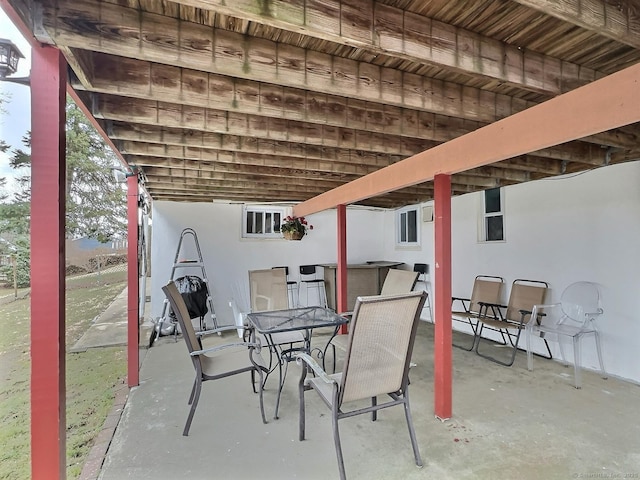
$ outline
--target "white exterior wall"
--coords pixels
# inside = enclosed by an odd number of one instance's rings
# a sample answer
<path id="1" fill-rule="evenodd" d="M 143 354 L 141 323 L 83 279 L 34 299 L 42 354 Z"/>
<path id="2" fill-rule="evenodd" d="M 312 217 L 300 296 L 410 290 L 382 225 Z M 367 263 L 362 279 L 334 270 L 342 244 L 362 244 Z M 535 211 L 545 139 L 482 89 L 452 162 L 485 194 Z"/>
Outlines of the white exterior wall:
<path id="1" fill-rule="evenodd" d="M 640 162 L 634 162 L 599 169 L 579 175 L 516 185 L 504 188 L 505 242 L 487 244 L 478 241 L 478 220 L 481 210 L 482 193 L 478 193 L 455 197 L 452 201 L 452 291 L 454 296 L 469 297 L 475 275 L 481 274 L 502 276 L 505 280 L 504 301 L 508 300 L 511 283 L 518 278 L 543 280 L 551 284 L 547 302 L 557 302 L 563 289 L 574 281 L 587 280 L 602 285 L 605 315 L 599 321 L 603 346 L 605 367 L 610 374 L 640 383 L 640 365 L 636 353 L 640 347 L 640 273 L 640 250 L 637 246 L 640 235 Z M 336 220 L 335 209 L 308 217 L 315 229 L 300 242 L 240 239 L 242 206 L 236 205 L 154 202 L 152 254 L 152 316 L 159 316 L 162 306 L 161 285 L 168 280 L 180 232 L 184 227 L 193 227 L 198 234 L 214 296 L 215 307 L 221 323 L 232 323 L 228 302 L 236 288 L 247 283 L 247 270 L 287 264 L 295 279 L 299 264 L 336 262 Z M 357 209 L 348 209 L 348 261 L 353 264 L 370 260 L 404 261 L 409 269 L 417 262 L 429 264 L 434 277 L 433 223 L 421 222 L 421 248 L 400 248 L 395 245 L 395 212 Z M 583 339 L 583 364 L 590 368 L 598 366 L 592 338 Z"/>
<path id="2" fill-rule="evenodd" d="M 171 270 L 182 230 L 189 227 L 196 231 L 213 297 L 214 307 L 220 325 L 233 324 L 233 317 L 229 304 L 233 296 L 241 309 L 248 310 L 248 271 L 276 266 L 288 266 L 290 279 L 298 280 L 298 266 L 305 264 L 336 263 L 337 254 L 337 223 L 335 209 L 306 217 L 309 223 L 315 227 L 300 241 L 289 241 L 282 239 L 251 239 L 241 238 L 242 226 L 242 204 L 162 202 L 155 201 L 153 205 L 153 231 L 151 261 L 153 272 L 151 285 L 152 291 L 151 316 L 155 318 L 161 315 L 164 297 L 160 288 L 171 279 Z M 357 263 L 379 257 L 382 250 L 382 225 L 379 220 L 380 211 L 349 208 L 347 212 L 348 244 L 348 255 L 350 262 Z M 187 275 L 201 276 L 200 269 L 181 269 L 176 271 L 175 278 Z M 196 253 L 183 248 L 189 259 L 197 258 Z M 190 247 L 194 244 L 188 236 L 182 246 Z"/>
<path id="3" fill-rule="evenodd" d="M 452 295 L 469 298 L 475 276 L 480 274 L 501 276 L 506 280 L 502 300 L 507 303 L 511 284 L 517 278 L 547 281 L 551 287 L 545 302 L 557 303 L 564 288 L 575 281 L 591 281 L 601 285 L 605 314 L 599 320 L 605 367 L 610 374 L 640 383 L 640 365 L 636 353 L 640 347 L 640 204 L 640 161 L 598 169 L 577 175 L 525 183 L 504 188 L 505 242 L 483 243 L 478 241 L 479 220 L 482 208 L 482 192 L 452 198 Z M 403 261 L 410 265 L 416 262 L 429 263 L 433 279 L 433 223 L 421 223 L 421 249 L 403 249 L 396 247 L 393 233 L 394 213 L 388 212 L 384 221 L 388 232 L 385 241 L 385 258 Z M 598 368 L 597 357 L 592 336 L 583 338 L 583 364 L 588 368 Z M 569 361 L 573 360 L 571 347 L 565 349 Z M 555 357 L 560 357 L 556 346 L 550 341 Z M 461 322 L 453 322 L 454 328 L 463 328 Z M 540 348 L 541 340 L 534 340 Z"/>

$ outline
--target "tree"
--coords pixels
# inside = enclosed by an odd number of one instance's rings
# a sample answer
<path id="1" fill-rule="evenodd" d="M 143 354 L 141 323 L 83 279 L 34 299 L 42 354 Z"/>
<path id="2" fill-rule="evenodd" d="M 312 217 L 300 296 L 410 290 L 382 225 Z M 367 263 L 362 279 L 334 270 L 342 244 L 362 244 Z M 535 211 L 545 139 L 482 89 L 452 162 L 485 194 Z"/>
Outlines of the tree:
<path id="1" fill-rule="evenodd" d="M 66 125 L 67 168 L 66 177 L 66 234 L 68 238 L 86 236 L 104 242 L 119 235 L 123 235 L 126 230 L 126 195 L 123 187 L 113 181 L 112 169 L 117 163 L 115 156 L 73 101 L 68 98 L 66 109 L 67 118 Z M 16 177 L 21 191 L 15 194 L 13 200 L 0 206 L 0 229 L 17 233 L 28 233 L 29 210 L 31 189 L 30 172 Z M 31 168 L 31 158 L 29 153 L 21 149 L 15 149 L 10 160 L 11 167 L 17 171 Z M 29 150 L 31 145 L 31 137 L 29 132 L 22 139 L 24 146 Z M 19 221 L 21 217 L 27 223 L 27 227 Z"/>
<path id="2" fill-rule="evenodd" d="M 114 154 L 73 101 L 68 100 L 66 109 L 67 117 L 66 127 L 67 133 L 67 180 L 66 184 L 67 202 L 67 237 L 87 236 L 104 242 L 126 231 L 126 193 L 122 186 L 113 181 L 113 168 L 118 163 Z"/>
<path id="3" fill-rule="evenodd" d="M 8 194 L 6 192 L 6 177 L 0 177 L 0 202 L 4 202 L 8 198 Z M 2 105 L 7 101 L 7 94 L 3 92 L 0 92 L 0 114 L 6 113 L 6 111 Z M 0 139 L 0 153 L 6 153 L 10 147 L 3 139 Z"/>
<path id="4" fill-rule="evenodd" d="M 70 238 L 86 236 L 104 242 L 126 233 L 126 194 L 123 186 L 114 182 L 112 173 L 117 161 L 114 154 L 73 101 L 68 98 L 66 109 L 67 116 L 66 129 L 67 162 L 66 181 L 66 237 Z M 25 149 L 13 149 L 9 165 L 20 174 L 15 178 L 21 190 L 13 195 L 11 199 L 4 189 L 0 197 L 0 233 L 11 232 L 22 237 L 16 243 L 18 250 L 18 279 L 21 286 L 29 285 L 29 247 L 31 184 L 30 170 L 31 158 L 29 151 L 31 146 L 31 135 L 29 131 L 22 139 Z M 0 140 L 0 151 L 5 152 L 10 148 L 4 141 Z M 6 187 L 6 178 L 0 178 L 0 188 Z"/>

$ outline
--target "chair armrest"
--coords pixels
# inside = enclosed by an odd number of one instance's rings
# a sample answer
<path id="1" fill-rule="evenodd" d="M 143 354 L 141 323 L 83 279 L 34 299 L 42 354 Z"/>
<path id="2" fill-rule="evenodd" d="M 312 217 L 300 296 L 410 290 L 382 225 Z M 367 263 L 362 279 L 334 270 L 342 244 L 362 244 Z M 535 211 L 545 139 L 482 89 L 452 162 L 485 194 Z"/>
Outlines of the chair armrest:
<path id="1" fill-rule="evenodd" d="M 316 376 L 322 379 L 325 383 L 329 384 L 333 383 L 337 383 L 333 378 L 329 377 L 325 371 L 322 368 L 310 355 L 303 352 L 298 352 L 294 354 L 294 358 L 296 358 L 296 363 L 300 364 L 305 363 L 312 369 Z"/>
<path id="2" fill-rule="evenodd" d="M 246 328 L 246 326 L 242 327 L 235 325 L 231 326 L 222 326 L 215 329 L 207 330 L 203 331 L 195 332 L 197 337 L 205 336 L 219 333 L 232 330 L 236 330 L 244 328 Z"/>
<path id="3" fill-rule="evenodd" d="M 466 305 L 471 303 L 471 299 L 469 298 L 458 297 L 452 296 L 452 300 L 451 302 L 452 306 L 458 300 L 461 304 L 466 313 L 469 313 L 469 307 Z"/>
<path id="4" fill-rule="evenodd" d="M 232 343 L 221 345 L 200 350 L 194 351 L 190 353 L 191 356 L 195 356 L 208 353 L 219 351 L 229 348 L 236 347 L 251 348 L 255 348 L 259 351 L 261 347 L 261 342 L 240 342 L 238 343 Z"/>
<path id="5" fill-rule="evenodd" d="M 479 305 L 487 307 L 508 308 L 507 307 L 509 306 L 500 304 L 478 301 Z"/>
<path id="6" fill-rule="evenodd" d="M 453 296 L 455 297 L 452 297 L 452 302 L 457 300 L 460 301 L 470 301 L 470 298 L 457 297 Z"/>

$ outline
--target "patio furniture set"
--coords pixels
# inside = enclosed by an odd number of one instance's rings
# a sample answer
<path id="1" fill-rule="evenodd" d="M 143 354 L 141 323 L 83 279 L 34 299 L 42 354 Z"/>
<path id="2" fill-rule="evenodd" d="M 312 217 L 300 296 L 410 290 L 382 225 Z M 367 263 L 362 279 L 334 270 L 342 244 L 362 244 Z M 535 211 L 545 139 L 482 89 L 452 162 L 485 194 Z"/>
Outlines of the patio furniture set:
<path id="1" fill-rule="evenodd" d="M 286 267 L 249 271 L 251 311 L 238 316 L 242 324 L 219 328 L 214 331 L 240 330 L 242 338 L 237 341 L 209 348 L 203 348 L 202 338 L 213 331 L 195 332 L 185 301 L 173 282 L 162 288 L 176 316 L 196 372 L 189 402 L 191 406 L 183 432 L 187 436 L 198 402 L 203 382 L 249 372 L 254 393 L 258 393 L 262 420 L 266 423 L 263 393 L 268 376 L 277 369 L 279 373 L 274 419 L 278 418 L 280 400 L 289 362 L 295 361 L 302 366 L 299 382 L 299 440 L 305 439 L 305 393 L 315 390 L 331 412 L 334 442 L 341 480 L 346 478 L 338 424 L 340 419 L 368 412 L 376 420 L 378 410 L 403 404 L 416 465 L 422 464 L 411 416 L 408 392 L 411 355 L 418 323 L 429 294 L 424 290 L 413 291 L 423 268 L 411 270 L 389 269 L 379 295 L 357 297 L 353 312 L 337 313 L 326 306 L 291 306 L 291 284 Z M 463 308 L 452 312 L 452 319 L 466 323 L 474 336 L 470 346 L 454 345 L 506 366 L 513 365 L 522 331 L 526 332 L 528 368 L 532 370 L 531 338 L 536 335 L 542 337 L 550 359 L 549 335 L 557 335 L 564 360 L 561 338 L 567 337 L 573 340 L 576 388 L 580 388 L 580 341 L 584 335 L 594 335 L 602 374 L 606 378 L 595 320 L 603 313 L 597 285 L 589 282 L 578 282 L 566 288 L 558 304 L 543 304 L 548 287 L 546 282 L 518 279 L 513 282 L 507 306 L 500 304 L 500 294 L 504 281 L 501 277 L 480 275 L 474 281 L 471 299 L 453 297 L 453 304 L 460 304 Z M 482 343 L 496 340 L 482 337 L 486 330 L 499 333 L 498 343 L 511 347 L 510 355 L 505 361 L 479 349 Z M 325 346 L 312 349 L 311 338 L 323 330 L 327 332 Z M 336 373 L 336 347 L 344 352 L 341 372 Z M 325 362 L 330 347 L 333 354 L 333 373 L 327 373 Z M 349 335 L 337 335 L 339 328 L 348 323 Z M 389 401 L 378 403 L 378 396 L 389 396 Z M 558 317 L 550 314 L 554 308 L 562 312 Z M 315 282 L 320 290 L 325 282 Z"/>

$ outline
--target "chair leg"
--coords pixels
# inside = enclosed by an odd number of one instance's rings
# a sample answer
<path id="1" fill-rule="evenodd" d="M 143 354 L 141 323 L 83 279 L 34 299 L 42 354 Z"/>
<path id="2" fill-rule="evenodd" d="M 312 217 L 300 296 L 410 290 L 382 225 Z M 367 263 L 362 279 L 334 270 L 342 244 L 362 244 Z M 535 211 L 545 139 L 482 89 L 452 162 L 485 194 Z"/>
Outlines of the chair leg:
<path id="1" fill-rule="evenodd" d="M 371 411 L 372 415 L 372 421 L 376 421 L 377 419 L 377 410 L 375 409 Z M 376 407 L 377 405 L 377 397 L 372 397 L 371 400 L 372 407 Z"/>
<path id="2" fill-rule="evenodd" d="M 287 359 L 281 356 L 279 360 L 279 382 L 277 395 L 276 402 L 276 406 L 274 415 L 274 419 L 278 419 L 278 415 L 280 399 L 288 367 L 288 363 Z M 283 362 L 284 364 L 284 374 L 283 371 Z"/>
<path id="3" fill-rule="evenodd" d="M 264 407 L 263 394 L 263 373 L 261 369 L 255 369 L 251 371 L 253 388 L 255 393 L 255 381 L 253 380 L 255 377 L 255 372 L 257 371 L 259 378 L 260 385 L 259 392 L 259 401 L 262 420 L 263 424 L 267 424 Z"/>
<path id="4" fill-rule="evenodd" d="M 194 380 L 194 381 L 190 395 L 188 402 L 188 405 L 191 405 L 193 401 L 194 396 L 196 387 L 198 381 L 198 377 L 196 375 L 196 377 Z"/>
<path id="5" fill-rule="evenodd" d="M 601 371 L 601 375 L 603 379 L 607 379 L 609 377 L 608 376 L 604 367 L 602 352 L 599 334 L 598 331 L 594 331 L 594 337 L 596 345 L 597 353 L 599 361 Z"/>
<path id="6" fill-rule="evenodd" d="M 560 335 L 558 335 L 558 345 L 560 352 L 562 361 L 566 367 L 567 365 L 568 367 L 568 362 L 566 361 L 566 357 L 565 357 L 563 344 L 562 339 L 563 337 Z"/>
<path id="7" fill-rule="evenodd" d="M 466 347 L 452 342 L 452 346 L 467 351 L 473 351 L 475 346 L 476 338 L 478 334 L 477 331 L 477 325 L 474 326 L 474 325 L 471 320 L 468 320 L 468 322 L 471 327 L 473 332 L 473 336 L 472 340 L 471 345 L 468 349 Z"/>
<path id="8" fill-rule="evenodd" d="M 512 366 L 514 362 L 517 351 L 517 347 L 521 332 L 522 328 L 519 328 L 516 337 L 515 342 L 511 341 L 511 336 L 507 331 L 507 336 L 509 336 L 509 342 L 513 345 L 511 358 L 507 361 L 503 361 L 489 355 L 479 352 L 479 347 L 483 326 L 482 321 L 480 327 L 478 330 L 474 340 L 476 354 L 482 357 L 504 366 Z M 501 331 L 502 335 L 504 336 L 504 332 Z"/>
<path id="9" fill-rule="evenodd" d="M 417 466 L 422 467 L 423 463 L 420 455 L 417 441 L 415 431 L 413 425 L 408 395 L 407 391 L 405 389 L 404 396 L 404 407 L 406 419 L 408 427 L 413 450 L 416 463 Z"/>
<path id="10" fill-rule="evenodd" d="M 302 366 L 302 371 L 298 386 L 299 394 L 299 440 L 301 441 L 305 439 L 305 402 L 304 398 L 305 386 L 305 382 L 307 371 L 306 366 Z"/>
<path id="11" fill-rule="evenodd" d="M 526 334 L 526 340 L 527 362 L 527 368 L 529 371 L 533 371 L 533 356 L 531 348 L 531 339 L 532 333 L 530 329 L 527 329 Z"/>
<path id="12" fill-rule="evenodd" d="M 192 420 L 198 403 L 202 385 L 202 378 L 196 378 L 196 382 L 194 386 L 194 389 L 192 397 L 191 407 L 183 432 L 183 436 L 188 436 L 189 431 Z"/>
<path id="13" fill-rule="evenodd" d="M 256 370 L 255 369 L 251 371 L 251 381 L 253 393 L 258 393 L 258 391 L 256 389 L 255 382 L 256 384 L 255 377 Z"/>
<path id="14" fill-rule="evenodd" d="M 575 386 L 577 389 L 581 389 L 581 336 L 577 335 L 577 336 L 572 337 L 573 341 L 574 357 L 574 366 Z"/>
<path id="15" fill-rule="evenodd" d="M 340 438 L 338 424 L 338 413 L 335 401 L 332 406 L 332 422 L 334 441 L 336 452 L 338 465 L 340 476 L 340 480 L 346 480 L 346 476 Z"/>

